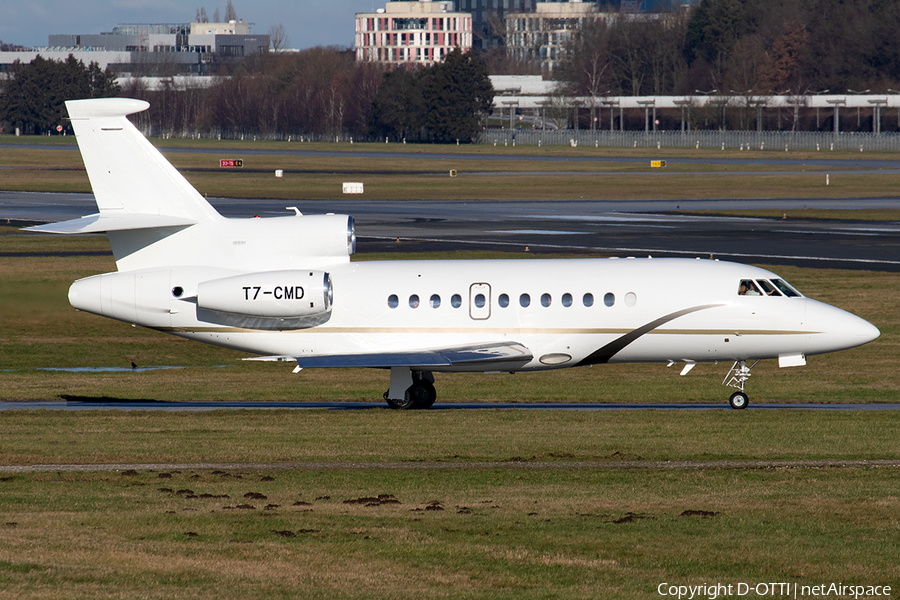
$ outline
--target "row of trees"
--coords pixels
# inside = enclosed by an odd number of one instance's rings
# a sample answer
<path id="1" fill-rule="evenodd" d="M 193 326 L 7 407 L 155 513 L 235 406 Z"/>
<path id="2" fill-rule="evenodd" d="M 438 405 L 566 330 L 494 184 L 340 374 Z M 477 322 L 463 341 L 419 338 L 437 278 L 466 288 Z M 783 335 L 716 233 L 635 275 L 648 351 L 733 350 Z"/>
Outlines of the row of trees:
<path id="1" fill-rule="evenodd" d="M 123 90 L 115 85 L 112 73 L 100 71 L 94 62 L 88 67 L 71 57 L 63 63 L 38 58 L 28 64 L 16 63 L 0 91 L 0 120 L 27 133 L 43 133 L 65 122 L 64 100 L 118 95 L 147 100 L 152 108 L 135 116 L 137 124 L 157 135 L 194 135 L 308 137 L 327 139 L 349 135 L 361 140 L 366 138 L 444 142 L 469 141 L 480 132 L 483 119 L 490 111 L 494 93 L 483 64 L 474 53 L 451 52 L 443 62 L 427 68 L 386 70 L 377 64 L 355 62 L 352 51 L 321 47 L 290 54 L 256 55 L 232 66 L 226 76 L 213 80 L 195 79 L 194 83 L 177 84 L 173 78 L 157 89 L 149 89 L 141 79 L 133 79 Z"/>
<path id="2" fill-rule="evenodd" d="M 11 66 L 0 93 L 0 123 L 4 122 L 26 134 L 45 134 L 61 124 L 65 116 L 64 101 L 68 99 L 109 97 L 118 95 L 120 91 L 115 75 L 109 70 L 101 70 L 95 61 L 87 65 L 71 56 L 65 61 L 46 60 L 39 56 L 30 63 L 24 64 L 18 61 Z"/>
<path id="3" fill-rule="evenodd" d="M 630 19 L 626 14 L 611 21 L 590 20 L 570 39 L 558 77 L 567 93 L 583 95 L 689 95 L 697 90 L 739 94 L 804 93 L 828 90 L 832 93 L 869 90 L 882 92 L 900 86 L 900 48 L 892 38 L 900 28 L 900 4 L 894 0 L 701 0 L 691 13 L 672 13 L 654 21 Z"/>

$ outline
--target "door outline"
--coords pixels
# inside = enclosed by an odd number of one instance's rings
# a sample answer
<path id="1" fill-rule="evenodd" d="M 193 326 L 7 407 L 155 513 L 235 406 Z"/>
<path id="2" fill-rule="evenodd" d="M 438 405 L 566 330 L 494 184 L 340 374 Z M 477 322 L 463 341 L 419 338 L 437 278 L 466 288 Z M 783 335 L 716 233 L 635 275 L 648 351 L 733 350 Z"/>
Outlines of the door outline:
<path id="1" fill-rule="evenodd" d="M 470 318 L 474 320 L 487 320 L 491 315 L 491 289 L 490 284 L 483 282 L 470 284 L 469 297 L 469 310 Z M 484 295 L 486 300 L 484 306 L 480 307 L 476 306 L 475 299 L 479 294 Z"/>

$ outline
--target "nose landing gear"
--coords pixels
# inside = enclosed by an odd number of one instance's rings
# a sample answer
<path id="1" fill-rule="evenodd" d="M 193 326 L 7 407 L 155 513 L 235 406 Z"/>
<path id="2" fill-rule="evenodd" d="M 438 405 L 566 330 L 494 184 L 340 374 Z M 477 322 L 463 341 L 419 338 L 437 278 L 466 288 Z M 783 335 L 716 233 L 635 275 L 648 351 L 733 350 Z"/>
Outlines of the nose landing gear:
<path id="1" fill-rule="evenodd" d="M 751 377 L 750 370 L 759 362 L 758 360 L 748 367 L 745 360 L 736 360 L 728 373 L 722 383 L 730 387 L 736 388 L 738 391 L 732 394 L 729 401 L 730 406 L 734 409 L 745 409 L 749 403 L 749 397 L 744 390 L 746 381 Z"/>

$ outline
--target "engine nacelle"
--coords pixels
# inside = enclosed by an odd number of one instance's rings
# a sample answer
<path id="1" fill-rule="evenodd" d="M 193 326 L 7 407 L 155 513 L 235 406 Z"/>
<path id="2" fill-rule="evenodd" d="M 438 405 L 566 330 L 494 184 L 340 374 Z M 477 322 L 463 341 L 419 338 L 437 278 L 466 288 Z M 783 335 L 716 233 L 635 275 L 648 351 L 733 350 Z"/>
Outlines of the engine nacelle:
<path id="1" fill-rule="evenodd" d="M 312 317 L 325 315 L 331 311 L 333 296 L 331 277 L 327 272 L 304 270 L 285 270 L 245 274 L 202 282 L 197 286 L 197 307 L 202 309 L 255 317 L 290 318 Z"/>

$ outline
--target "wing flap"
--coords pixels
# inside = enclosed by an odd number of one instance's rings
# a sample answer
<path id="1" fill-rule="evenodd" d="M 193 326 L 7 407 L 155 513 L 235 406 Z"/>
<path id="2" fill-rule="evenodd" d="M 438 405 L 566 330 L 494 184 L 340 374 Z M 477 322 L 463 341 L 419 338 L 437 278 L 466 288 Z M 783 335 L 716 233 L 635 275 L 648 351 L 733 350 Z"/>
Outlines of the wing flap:
<path id="1" fill-rule="evenodd" d="M 533 359 L 532 353 L 524 346 L 518 343 L 494 343 L 453 348 L 435 349 L 405 352 L 388 352 L 291 357 L 285 356 L 271 356 L 250 358 L 245 360 L 279 361 L 295 360 L 300 368 L 367 367 L 377 368 L 396 367 L 449 367 L 458 365 L 475 366 L 480 364 L 489 365 L 502 362 L 520 362 L 525 363 Z"/>

